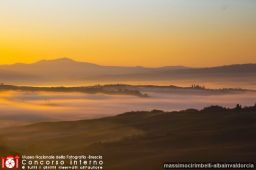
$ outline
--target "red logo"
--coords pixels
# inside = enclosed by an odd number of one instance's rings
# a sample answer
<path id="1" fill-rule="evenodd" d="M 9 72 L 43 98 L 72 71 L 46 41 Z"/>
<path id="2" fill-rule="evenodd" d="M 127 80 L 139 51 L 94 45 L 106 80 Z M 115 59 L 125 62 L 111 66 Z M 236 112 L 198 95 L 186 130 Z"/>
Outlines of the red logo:
<path id="1" fill-rule="evenodd" d="M 20 158 L 17 154 L 17 156 L 12 156 L 2 157 L 2 166 L 3 170 L 4 168 L 11 169 L 15 169 L 19 168 L 19 162 Z"/>

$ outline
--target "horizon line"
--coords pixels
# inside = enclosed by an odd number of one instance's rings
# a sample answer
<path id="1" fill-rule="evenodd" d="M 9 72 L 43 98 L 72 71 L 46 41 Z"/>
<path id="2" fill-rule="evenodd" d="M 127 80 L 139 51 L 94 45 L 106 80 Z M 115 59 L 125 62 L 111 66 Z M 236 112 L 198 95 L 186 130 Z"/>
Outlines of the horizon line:
<path id="1" fill-rule="evenodd" d="M 71 57 L 55 57 L 57 58 L 49 59 L 43 59 L 30 62 L 20 62 L 10 63 L 4 64 L 0 63 L 0 66 L 11 66 L 20 64 L 29 65 L 36 64 L 42 62 L 49 62 L 56 61 L 67 60 L 79 63 L 85 63 L 100 66 L 104 66 L 121 67 L 135 67 L 152 68 L 170 67 L 177 67 L 194 68 L 210 68 L 226 66 L 239 65 L 256 64 L 256 62 L 238 63 L 233 63 L 225 64 L 221 65 L 221 64 L 210 66 L 195 66 L 179 65 L 181 64 L 175 65 L 167 65 L 155 66 L 131 65 L 110 65 L 98 64 L 93 62 L 81 60 L 74 59 Z"/>

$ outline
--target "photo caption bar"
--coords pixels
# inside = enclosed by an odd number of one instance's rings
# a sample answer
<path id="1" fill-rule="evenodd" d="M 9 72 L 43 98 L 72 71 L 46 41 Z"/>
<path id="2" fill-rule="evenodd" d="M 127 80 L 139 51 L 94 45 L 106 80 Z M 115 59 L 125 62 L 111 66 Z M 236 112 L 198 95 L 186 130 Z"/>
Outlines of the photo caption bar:
<path id="1" fill-rule="evenodd" d="M 193 168 L 202 169 L 255 169 L 255 163 L 251 162 L 167 162 L 163 164 L 163 168 L 166 169 L 195 169 Z"/>

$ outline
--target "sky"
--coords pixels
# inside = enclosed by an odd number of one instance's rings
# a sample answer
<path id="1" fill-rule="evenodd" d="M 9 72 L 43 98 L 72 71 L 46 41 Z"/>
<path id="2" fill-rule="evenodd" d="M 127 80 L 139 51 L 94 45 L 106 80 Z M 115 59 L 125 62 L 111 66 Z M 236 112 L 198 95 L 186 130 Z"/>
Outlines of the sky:
<path id="1" fill-rule="evenodd" d="M 25 63 L 32 63 L 44 59 L 53 59 L 67 57 L 80 61 L 90 62 L 105 65 L 112 65 L 133 66 L 137 65 L 154 67 L 168 65 L 203 66 L 210 66 L 240 63 L 256 63 L 256 0 L 21 0 L 0 0 L 0 64 Z"/>

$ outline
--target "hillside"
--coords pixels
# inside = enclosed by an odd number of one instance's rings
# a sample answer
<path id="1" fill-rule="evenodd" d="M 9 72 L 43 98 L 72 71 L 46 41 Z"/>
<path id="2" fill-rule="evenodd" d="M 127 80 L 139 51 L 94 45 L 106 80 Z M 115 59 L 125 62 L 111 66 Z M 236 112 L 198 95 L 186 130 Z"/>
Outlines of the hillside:
<path id="1" fill-rule="evenodd" d="M 256 75 L 256 64 L 239 64 L 235 65 L 231 65 L 214 67 L 204 68 L 188 68 L 172 70 L 160 70 L 152 71 L 141 73 L 139 72 L 134 74 L 118 75 L 108 75 L 100 77 L 102 79 L 107 79 L 111 80 L 112 79 L 122 81 L 129 79 L 127 80 L 147 81 L 151 80 L 158 81 L 184 80 L 185 81 L 192 80 L 192 82 L 250 82 L 251 84 L 256 83 L 256 81 L 254 78 Z"/>
<path id="2" fill-rule="evenodd" d="M 232 109 L 228 109 L 217 106 L 212 106 L 199 111 L 192 109 L 176 112 L 165 112 L 158 110 L 154 110 L 150 112 L 130 112 L 116 116 L 92 120 L 86 120 L 67 122 L 40 123 L 13 129 L 10 128 L 0 132 L 0 139 L 1 143 L 0 148 L 2 153 L 8 153 L 12 151 L 24 154 L 38 153 L 47 154 L 82 154 L 86 153 L 103 155 L 106 169 L 116 170 L 121 169 L 128 169 L 140 170 L 143 164 L 144 169 L 152 170 L 161 169 L 163 162 L 168 161 L 255 161 L 256 153 L 256 104 L 255 106 L 242 108 L 238 106 Z"/>
<path id="3" fill-rule="evenodd" d="M 64 82 L 68 82 L 91 81 L 103 76 L 132 74 L 149 72 L 153 71 L 170 70 L 183 69 L 186 67 L 178 66 L 172 66 L 156 68 L 147 68 L 138 66 L 136 67 L 107 66 L 103 66 L 95 64 L 84 62 L 80 62 L 67 58 L 62 58 L 54 60 L 43 60 L 35 63 L 29 64 L 22 64 L 22 63 L 10 65 L 0 65 L 0 80 L 4 83 L 27 83 L 25 84 L 34 83 L 45 83 L 60 82 L 58 83 Z"/>
<path id="4" fill-rule="evenodd" d="M 11 91 L 34 92 L 66 92 L 64 93 L 77 92 L 91 94 L 99 94 L 97 93 L 112 95 L 130 95 L 140 97 L 151 97 L 146 93 L 156 93 L 163 94 L 161 93 L 170 94 L 184 94 L 207 95 L 215 95 L 236 94 L 250 92 L 256 92 L 255 90 L 246 89 L 238 88 L 239 89 L 231 88 L 213 89 L 205 88 L 204 86 L 194 85 L 190 87 L 182 87 L 170 85 L 171 86 L 166 86 L 144 85 L 138 85 L 116 84 L 97 85 L 91 86 L 81 86 L 67 87 L 63 86 L 49 87 L 26 86 L 21 86 L 9 85 L 1 83 L 0 86 L 0 91 Z"/>
<path id="5" fill-rule="evenodd" d="M 27 84 L 25 85 L 48 83 L 48 84 L 83 83 L 93 82 L 102 83 L 123 83 L 128 81 L 135 82 L 152 81 L 161 81 L 190 80 L 193 82 L 217 82 L 222 81 L 227 82 L 242 81 L 251 84 L 256 84 L 254 77 L 256 76 L 256 64 L 249 64 L 231 65 L 206 68 L 190 68 L 182 66 L 170 66 L 154 68 L 141 67 L 139 66 L 133 67 L 111 66 L 103 66 L 95 64 L 75 61 L 67 58 L 60 58 L 62 59 L 50 60 L 44 60 L 31 64 L 25 64 L 3 65 L 0 66 L 0 82 L 11 84 Z"/>
<path id="6" fill-rule="evenodd" d="M 99 94 L 97 93 L 112 95 L 130 95 L 140 97 L 148 97 L 148 95 L 146 94 L 141 93 L 140 91 L 135 88 L 134 89 L 122 88 L 117 88 L 114 86 L 109 88 L 106 86 L 102 86 L 98 85 L 94 86 L 72 87 L 62 87 L 64 86 L 58 87 L 43 87 L 23 86 L 18 86 L 10 85 L 0 84 L 0 91 L 14 91 L 33 92 L 64 92 L 68 93 L 73 92 L 77 92 L 91 94 Z"/>

